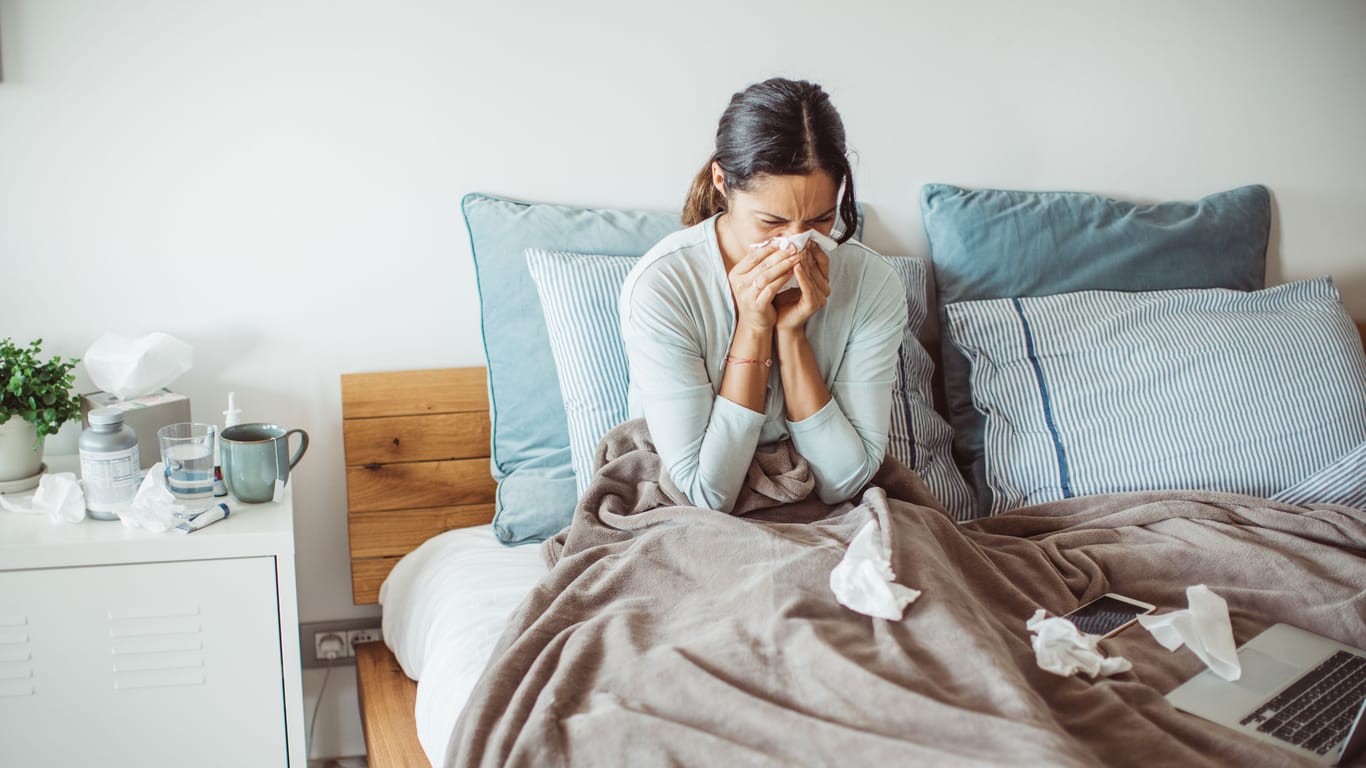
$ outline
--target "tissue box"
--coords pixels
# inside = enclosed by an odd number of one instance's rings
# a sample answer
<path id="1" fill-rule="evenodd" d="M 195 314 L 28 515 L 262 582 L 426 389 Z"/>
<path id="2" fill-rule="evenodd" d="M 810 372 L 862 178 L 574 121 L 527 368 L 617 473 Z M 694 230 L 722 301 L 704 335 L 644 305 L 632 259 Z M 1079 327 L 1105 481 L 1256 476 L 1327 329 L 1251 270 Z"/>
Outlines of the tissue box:
<path id="1" fill-rule="evenodd" d="M 160 450 L 156 433 L 161 427 L 171 424 L 191 421 L 190 397 L 163 388 L 151 394 L 128 400 L 121 400 L 111 393 L 100 391 L 82 395 L 80 401 L 83 427 L 89 427 L 88 415 L 91 410 L 106 407 L 118 408 L 124 412 L 124 424 L 133 429 L 137 436 L 141 469 L 147 469 L 160 460 Z"/>

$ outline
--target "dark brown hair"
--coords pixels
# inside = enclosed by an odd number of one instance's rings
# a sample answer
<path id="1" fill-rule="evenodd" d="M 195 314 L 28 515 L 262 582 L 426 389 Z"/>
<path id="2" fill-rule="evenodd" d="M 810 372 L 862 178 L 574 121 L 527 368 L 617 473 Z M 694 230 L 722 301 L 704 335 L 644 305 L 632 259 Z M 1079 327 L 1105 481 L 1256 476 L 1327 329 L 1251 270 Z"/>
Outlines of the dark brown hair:
<path id="1" fill-rule="evenodd" d="M 842 181 L 844 193 L 839 203 L 840 243 L 850 239 L 856 227 L 855 197 L 842 120 L 822 88 L 811 82 L 772 77 L 733 95 L 717 126 L 716 149 L 694 180 L 682 212 L 682 224 L 692 226 L 726 209 L 726 199 L 712 183 L 712 162 L 721 166 L 726 189 L 749 190 L 756 178 L 765 175 L 806 175 L 818 170 L 828 173 L 838 186 Z"/>

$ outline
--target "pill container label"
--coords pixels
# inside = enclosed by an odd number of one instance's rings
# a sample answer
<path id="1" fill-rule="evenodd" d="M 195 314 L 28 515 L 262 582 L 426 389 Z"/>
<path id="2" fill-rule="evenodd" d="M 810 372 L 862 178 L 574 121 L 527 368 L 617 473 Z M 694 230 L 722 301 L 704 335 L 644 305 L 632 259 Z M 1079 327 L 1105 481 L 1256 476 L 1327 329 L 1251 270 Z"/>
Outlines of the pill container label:
<path id="1" fill-rule="evenodd" d="M 139 481 L 140 461 L 138 446 L 122 450 L 106 452 L 80 451 L 80 462 L 87 509 L 98 512 L 113 512 L 118 507 L 128 504 L 135 496 Z"/>

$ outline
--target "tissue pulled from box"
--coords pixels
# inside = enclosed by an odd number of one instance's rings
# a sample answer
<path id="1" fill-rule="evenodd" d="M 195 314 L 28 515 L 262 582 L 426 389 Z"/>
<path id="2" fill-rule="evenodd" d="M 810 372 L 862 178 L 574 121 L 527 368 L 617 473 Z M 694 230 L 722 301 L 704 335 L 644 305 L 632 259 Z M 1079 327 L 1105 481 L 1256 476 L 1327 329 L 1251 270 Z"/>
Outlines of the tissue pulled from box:
<path id="1" fill-rule="evenodd" d="M 882 539 L 880 528 L 876 520 L 870 520 L 860 529 L 851 542 L 842 560 L 830 573 L 830 586 L 838 602 L 861 614 L 891 620 L 901 620 L 905 607 L 920 596 L 920 591 L 895 583 L 895 575 L 890 564 L 888 550 Z"/>
<path id="2" fill-rule="evenodd" d="M 10 496 L 0 495 L 0 505 L 11 512 L 31 514 L 47 514 L 53 524 L 81 522 L 86 517 L 84 492 L 73 472 L 47 473 L 40 478 L 38 488 L 31 496 Z"/>
<path id="3" fill-rule="evenodd" d="M 789 237 L 777 237 L 749 245 L 751 249 L 756 249 L 774 245 L 781 249 L 792 247 L 795 251 L 800 252 L 812 241 L 828 254 L 838 247 L 838 242 L 832 238 L 815 230 L 808 230 Z M 780 291 L 799 287 L 799 281 L 794 273 L 781 287 Z"/>
<path id="4" fill-rule="evenodd" d="M 1187 587 L 1188 608 L 1163 614 L 1138 616 L 1138 621 L 1167 650 L 1174 651 L 1184 644 L 1215 674 L 1228 681 L 1237 681 L 1241 676 L 1241 667 L 1233 635 L 1226 601 L 1201 584 Z"/>
<path id="5" fill-rule="evenodd" d="M 1100 676 L 1108 676 L 1132 670 L 1132 662 L 1122 657 L 1106 657 L 1097 649 L 1101 636 L 1082 633 L 1071 621 L 1061 617 L 1047 617 L 1047 612 L 1040 607 L 1026 623 L 1026 627 L 1033 635 L 1031 640 L 1038 666 L 1048 672 L 1066 677 L 1082 672 L 1093 678 Z"/>
<path id="6" fill-rule="evenodd" d="M 120 399 L 126 400 L 149 394 L 168 386 L 192 367 L 193 351 L 191 346 L 168 334 L 158 332 L 135 338 L 114 334 L 105 334 L 95 341 L 86 351 L 82 359 L 93 382 L 101 390 L 115 394 Z"/>
<path id="7" fill-rule="evenodd" d="M 156 532 L 166 532 L 186 517 L 213 504 L 213 500 L 207 500 L 201 503 L 190 505 L 180 503 L 165 485 L 165 463 L 157 462 L 146 473 L 133 499 L 128 505 L 118 508 L 116 512 L 124 526 L 142 528 Z"/>

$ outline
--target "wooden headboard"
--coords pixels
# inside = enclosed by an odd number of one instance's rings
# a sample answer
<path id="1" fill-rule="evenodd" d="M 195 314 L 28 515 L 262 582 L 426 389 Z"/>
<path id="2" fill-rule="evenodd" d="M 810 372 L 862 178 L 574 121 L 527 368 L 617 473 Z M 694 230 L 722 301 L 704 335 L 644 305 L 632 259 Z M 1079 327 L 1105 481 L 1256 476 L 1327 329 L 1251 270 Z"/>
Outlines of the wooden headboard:
<path id="1" fill-rule="evenodd" d="M 490 428 L 485 367 L 457 368 L 343 375 L 341 380 L 353 601 L 357 604 L 376 604 L 380 586 L 398 559 L 429 538 L 450 529 L 487 523 L 492 519 L 495 485 L 489 472 Z M 1356 324 L 1366 349 L 1366 322 Z"/>
<path id="2" fill-rule="evenodd" d="M 488 523 L 493 517 L 495 484 L 490 473 L 490 434 L 486 374 L 484 367 L 345 374 L 341 381 L 353 603 L 376 604 L 381 583 L 399 559 L 427 539 L 449 529 Z"/>

